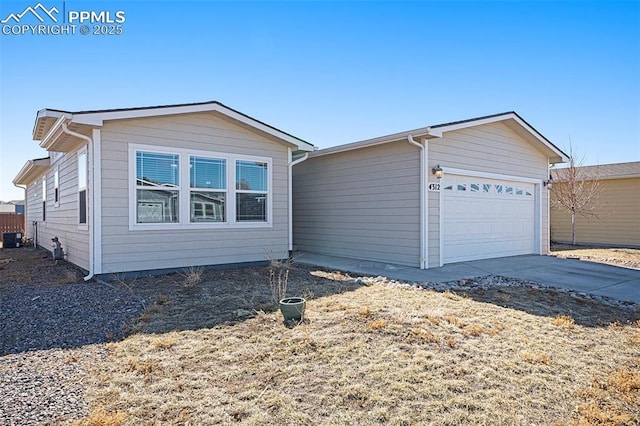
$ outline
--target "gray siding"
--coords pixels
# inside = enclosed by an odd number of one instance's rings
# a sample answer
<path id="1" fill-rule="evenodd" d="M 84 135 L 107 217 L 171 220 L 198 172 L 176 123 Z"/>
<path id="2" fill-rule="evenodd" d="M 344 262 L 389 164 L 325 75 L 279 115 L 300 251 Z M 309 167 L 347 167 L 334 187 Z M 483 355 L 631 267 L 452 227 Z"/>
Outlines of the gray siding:
<path id="1" fill-rule="evenodd" d="M 370 148 L 312 158 L 294 167 L 293 195 L 294 201 L 294 242 L 301 251 L 395 263 L 414 266 L 419 263 L 419 150 L 407 142 L 399 142 Z"/>
<path id="2" fill-rule="evenodd" d="M 27 185 L 25 203 L 25 233 L 28 239 L 29 238 L 35 239 L 35 228 L 33 224 L 34 221 L 41 221 L 42 217 L 41 182 L 39 178 L 37 181 Z"/>
<path id="3" fill-rule="evenodd" d="M 428 242 L 429 240 L 428 249 L 428 267 L 436 267 L 440 266 L 440 247 L 439 243 L 440 237 L 440 231 L 439 214 L 440 210 L 439 203 L 439 198 L 440 194 L 437 192 L 428 192 Z M 430 182 L 436 182 L 435 178 L 430 177 Z"/>
<path id="4" fill-rule="evenodd" d="M 78 228 L 78 201 L 77 150 L 63 155 L 55 161 L 47 172 L 46 220 L 42 222 L 42 176 L 27 187 L 26 213 L 25 223 L 26 233 L 30 238 L 34 238 L 34 229 L 33 222 L 37 221 L 38 244 L 47 250 L 52 251 L 52 237 L 58 237 L 67 256 L 67 260 L 89 271 L 89 232 Z M 59 169 L 59 183 L 60 197 L 57 207 L 54 201 L 54 172 L 57 165 Z"/>
<path id="5" fill-rule="evenodd" d="M 393 263 L 419 267 L 419 150 L 405 140 L 366 148 L 314 157 L 294 167 L 294 242 L 301 251 Z M 428 140 L 428 155 L 427 178 L 429 182 L 437 182 L 429 170 L 438 163 L 443 167 L 544 180 L 548 175 L 547 158 L 531 144 L 501 122 L 448 132 L 444 138 Z M 440 266 L 440 193 L 427 192 L 428 266 L 435 267 Z M 548 191 L 543 190 L 541 203 L 542 221 L 542 252 L 548 252 L 548 219 L 547 215 Z"/>
<path id="6" fill-rule="evenodd" d="M 130 271 L 258 261 L 266 259 L 265 250 L 271 250 L 276 254 L 286 253 L 288 242 L 287 147 L 212 113 L 193 114 L 113 121 L 105 123 L 101 132 L 102 192 L 102 273 L 112 273 Z M 169 230 L 129 230 L 129 223 L 129 200 L 128 149 L 130 144 L 141 144 L 197 150 L 268 157 L 273 160 L 273 215 L 271 228 L 195 229 L 184 228 Z"/>

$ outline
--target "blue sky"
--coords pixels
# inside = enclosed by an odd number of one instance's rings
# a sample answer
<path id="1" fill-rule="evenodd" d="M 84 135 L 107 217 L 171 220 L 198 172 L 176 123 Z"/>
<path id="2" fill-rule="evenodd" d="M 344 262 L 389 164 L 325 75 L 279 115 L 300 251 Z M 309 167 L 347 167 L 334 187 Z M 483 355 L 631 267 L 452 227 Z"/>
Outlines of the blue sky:
<path id="1" fill-rule="evenodd" d="M 64 3 L 65 10 L 126 11 L 122 35 L 0 35 L 0 200 L 22 198 L 24 193 L 10 182 L 27 160 L 47 155 L 30 136 L 37 110 L 44 108 L 79 110 L 128 107 L 217 100 L 323 148 L 428 125 L 514 110 L 563 150 L 572 142 L 575 149 L 586 156 L 585 165 L 640 160 L 640 2 L 361 2 L 210 2 L 68 1 Z M 37 4 L 37 0 L 0 2 L 0 20 Z M 62 8 L 62 1 L 42 1 L 43 6 Z"/>

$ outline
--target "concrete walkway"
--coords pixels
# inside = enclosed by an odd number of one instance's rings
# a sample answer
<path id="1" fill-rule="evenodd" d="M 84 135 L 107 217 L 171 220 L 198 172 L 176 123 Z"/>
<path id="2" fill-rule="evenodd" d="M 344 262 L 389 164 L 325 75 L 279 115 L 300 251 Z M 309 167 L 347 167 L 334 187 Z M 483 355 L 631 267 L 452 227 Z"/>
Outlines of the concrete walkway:
<path id="1" fill-rule="evenodd" d="M 489 275 L 496 275 L 532 281 L 547 286 L 571 289 L 580 292 L 605 296 L 625 301 L 640 303 L 640 270 L 571 259 L 562 259 L 551 256 L 529 255 L 456 263 L 425 270 L 400 265 L 307 253 L 296 253 L 296 263 L 305 264 L 367 275 L 380 276 L 406 281 L 421 282 L 444 282 Z"/>

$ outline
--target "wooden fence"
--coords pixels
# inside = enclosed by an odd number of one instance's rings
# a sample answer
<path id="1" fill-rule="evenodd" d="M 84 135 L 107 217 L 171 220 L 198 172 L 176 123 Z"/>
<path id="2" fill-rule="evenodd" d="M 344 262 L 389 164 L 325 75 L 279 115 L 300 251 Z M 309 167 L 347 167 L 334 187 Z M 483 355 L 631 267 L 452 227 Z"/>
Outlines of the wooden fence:
<path id="1" fill-rule="evenodd" d="M 20 232 L 24 233 L 25 229 L 25 219 L 24 215 L 20 214 L 10 213 L 0 213 L 0 241 L 4 232 Z"/>

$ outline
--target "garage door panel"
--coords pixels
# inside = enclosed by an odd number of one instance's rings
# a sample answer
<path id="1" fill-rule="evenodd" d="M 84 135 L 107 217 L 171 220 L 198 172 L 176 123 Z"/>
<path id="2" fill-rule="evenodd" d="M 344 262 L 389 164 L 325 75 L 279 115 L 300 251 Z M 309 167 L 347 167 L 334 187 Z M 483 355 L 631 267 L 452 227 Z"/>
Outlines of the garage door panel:
<path id="1" fill-rule="evenodd" d="M 469 178 L 462 176 L 448 175 L 443 186 L 444 248 L 444 263 L 533 253 L 535 249 L 535 212 L 534 185 L 530 184 L 490 179 Z"/>

